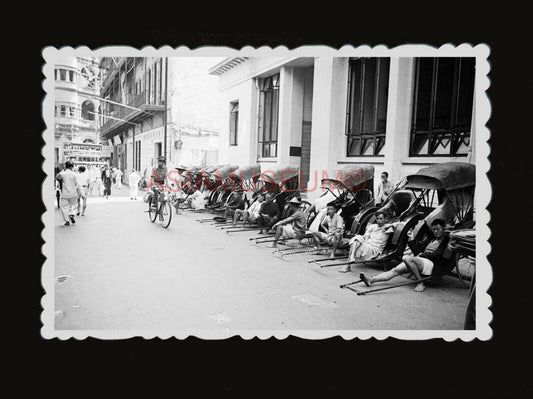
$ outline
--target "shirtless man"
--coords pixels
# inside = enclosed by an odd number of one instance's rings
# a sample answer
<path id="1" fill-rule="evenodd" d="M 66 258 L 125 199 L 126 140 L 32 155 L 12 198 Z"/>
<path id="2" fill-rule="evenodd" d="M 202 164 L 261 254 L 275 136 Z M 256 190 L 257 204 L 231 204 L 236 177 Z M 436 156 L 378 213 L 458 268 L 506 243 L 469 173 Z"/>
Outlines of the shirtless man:
<path id="1" fill-rule="evenodd" d="M 403 262 L 391 270 L 370 278 L 367 278 L 362 272 L 360 275 L 361 280 L 369 287 L 376 282 L 387 281 L 399 275 L 407 273 L 411 273 L 415 276 L 417 281 L 423 277 L 427 277 L 432 275 L 435 266 L 439 267 L 443 260 L 442 256 L 448 243 L 448 235 L 445 234 L 445 222 L 441 219 L 437 219 L 432 222 L 431 227 L 433 234 L 433 238 L 425 248 L 423 252 L 416 256 L 404 256 L 402 259 Z M 425 288 L 424 284 L 421 280 L 413 289 L 418 292 L 422 292 Z"/>

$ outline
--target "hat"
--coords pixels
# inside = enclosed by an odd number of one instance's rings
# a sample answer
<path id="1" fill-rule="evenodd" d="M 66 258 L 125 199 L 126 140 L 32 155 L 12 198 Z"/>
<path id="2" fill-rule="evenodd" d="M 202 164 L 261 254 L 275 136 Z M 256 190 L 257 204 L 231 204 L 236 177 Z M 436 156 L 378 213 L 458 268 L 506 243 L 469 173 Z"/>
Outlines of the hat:
<path id="1" fill-rule="evenodd" d="M 289 203 L 299 205 L 301 204 L 297 197 L 293 197 L 290 201 L 287 202 Z"/>
<path id="2" fill-rule="evenodd" d="M 166 157 L 164 156 L 160 156 L 156 159 L 159 161 L 167 162 L 166 161 Z"/>
<path id="3" fill-rule="evenodd" d="M 179 165 L 174 168 L 177 170 L 185 170 L 183 171 L 187 170 L 187 167 L 186 167 L 182 165 Z"/>

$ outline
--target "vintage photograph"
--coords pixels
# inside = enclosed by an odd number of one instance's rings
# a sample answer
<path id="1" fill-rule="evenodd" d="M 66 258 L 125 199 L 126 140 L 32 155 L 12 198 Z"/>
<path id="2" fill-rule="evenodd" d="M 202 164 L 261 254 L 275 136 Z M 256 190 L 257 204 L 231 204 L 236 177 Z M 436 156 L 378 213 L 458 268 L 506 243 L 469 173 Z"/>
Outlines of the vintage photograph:
<path id="1" fill-rule="evenodd" d="M 487 178 L 490 105 L 487 95 L 490 51 L 487 45 L 447 45 L 437 48 L 421 44 L 394 47 L 346 46 L 340 49 L 325 47 L 238 49 L 211 47 L 196 49 L 105 47 L 97 49 L 64 47 L 43 49 L 43 118 L 46 123 L 43 171 L 48 175 L 42 187 L 45 206 L 42 284 L 44 288 L 41 335 L 45 338 L 199 337 L 204 338 L 295 336 L 312 339 L 334 337 L 469 340 L 491 338 L 491 297 L 486 293 L 492 278 L 488 255 L 490 185 Z"/>

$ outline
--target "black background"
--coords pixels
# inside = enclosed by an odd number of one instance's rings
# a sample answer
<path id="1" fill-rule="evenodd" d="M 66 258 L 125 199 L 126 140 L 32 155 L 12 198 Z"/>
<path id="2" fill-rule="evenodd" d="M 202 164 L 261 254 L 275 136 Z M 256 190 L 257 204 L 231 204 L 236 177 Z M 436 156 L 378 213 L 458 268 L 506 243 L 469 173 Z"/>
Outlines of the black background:
<path id="1" fill-rule="evenodd" d="M 143 11 L 132 19 L 112 14 L 98 8 L 95 12 L 106 14 L 105 22 L 85 28 L 60 18 L 46 23 L 29 24 L 23 34 L 5 38 L 17 46 L 18 73 L 25 78 L 14 81 L 24 112 L 16 133 L 23 149 L 14 166 L 28 163 L 32 184 L 25 188 L 23 215 L 14 224 L 22 232 L 15 237 L 22 251 L 8 267 L 16 275 L 3 283 L 10 286 L 10 301 L 5 304 L 15 314 L 3 317 L 12 355 L 6 360 L 9 381 L 16 384 L 17 394 L 34 388 L 43 393 L 76 395 L 89 392 L 100 395 L 114 395 L 128 392 L 154 395 L 160 391 L 178 395 L 188 389 L 195 397 L 206 391 L 235 393 L 241 391 L 253 397 L 265 392 L 277 395 L 292 393 L 346 393 L 350 395 L 401 395 L 462 397 L 468 394 L 520 397 L 531 391 L 526 324 L 531 313 L 525 274 L 531 263 L 531 256 L 522 256 L 528 249 L 517 244 L 517 211 L 525 223 L 531 222 L 530 201 L 519 195 L 524 184 L 518 175 L 526 169 L 528 176 L 524 186 L 531 187 L 531 162 L 517 154 L 531 129 L 527 120 L 533 79 L 524 64 L 527 60 L 515 57 L 516 43 L 497 34 L 498 16 L 489 21 L 461 14 L 443 29 L 435 29 L 435 22 L 415 18 L 395 24 L 379 18 L 372 24 L 340 24 L 346 29 L 338 33 L 306 19 L 307 33 L 201 33 L 182 28 L 185 15 L 176 13 L 174 28 L 148 29 L 143 23 Z M 491 86 L 488 91 L 494 112 L 489 121 L 492 169 L 489 174 L 493 187 L 493 198 L 490 206 L 493 253 L 488 257 L 494 269 L 495 282 L 490 290 L 494 303 L 493 339 L 485 342 L 404 341 L 396 340 L 346 341 L 338 337 L 321 341 L 311 341 L 294 338 L 244 341 L 238 338 L 221 341 L 203 341 L 192 337 L 184 341 L 137 338 L 119 341 L 97 340 L 45 340 L 40 335 L 40 299 L 43 294 L 40 271 L 44 259 L 40 252 L 43 204 L 39 200 L 43 178 L 41 149 L 44 124 L 39 114 L 44 93 L 41 89 L 42 47 L 87 45 L 92 49 L 107 45 L 155 46 L 184 44 L 191 48 L 206 45 L 223 45 L 238 48 L 245 46 L 282 45 L 292 48 L 307 44 L 324 44 L 337 48 L 345 44 L 385 44 L 390 47 L 406 43 L 423 43 L 438 46 L 447 43 L 487 43 L 491 48 Z M 279 9 L 263 12 L 279 15 Z"/>

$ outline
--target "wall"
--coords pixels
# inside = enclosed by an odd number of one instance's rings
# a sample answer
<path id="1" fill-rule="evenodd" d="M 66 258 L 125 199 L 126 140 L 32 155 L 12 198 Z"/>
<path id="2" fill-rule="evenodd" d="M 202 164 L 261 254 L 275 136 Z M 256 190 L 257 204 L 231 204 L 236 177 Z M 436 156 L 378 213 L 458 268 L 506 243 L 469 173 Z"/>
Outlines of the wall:
<path id="1" fill-rule="evenodd" d="M 257 98 L 255 85 L 252 79 L 249 80 L 233 86 L 221 92 L 221 102 L 225 111 L 220 121 L 219 154 L 219 164 L 226 164 L 231 163 L 241 165 L 257 164 L 257 142 L 256 119 Z M 239 101 L 239 106 L 237 146 L 229 146 L 229 132 L 230 102 Z"/>
<path id="2" fill-rule="evenodd" d="M 169 161 L 175 164 L 184 164 L 188 166 L 194 165 L 201 159 L 206 159 L 206 153 L 218 152 L 219 143 L 218 136 L 223 125 L 223 119 L 227 111 L 218 88 L 218 79 L 207 72 L 209 68 L 222 60 L 222 58 L 210 57 L 172 57 L 168 58 L 169 124 L 171 150 L 168 154 Z M 182 141 L 181 150 L 175 148 L 175 143 L 178 139 Z M 211 154 L 210 160 L 214 159 Z"/>

